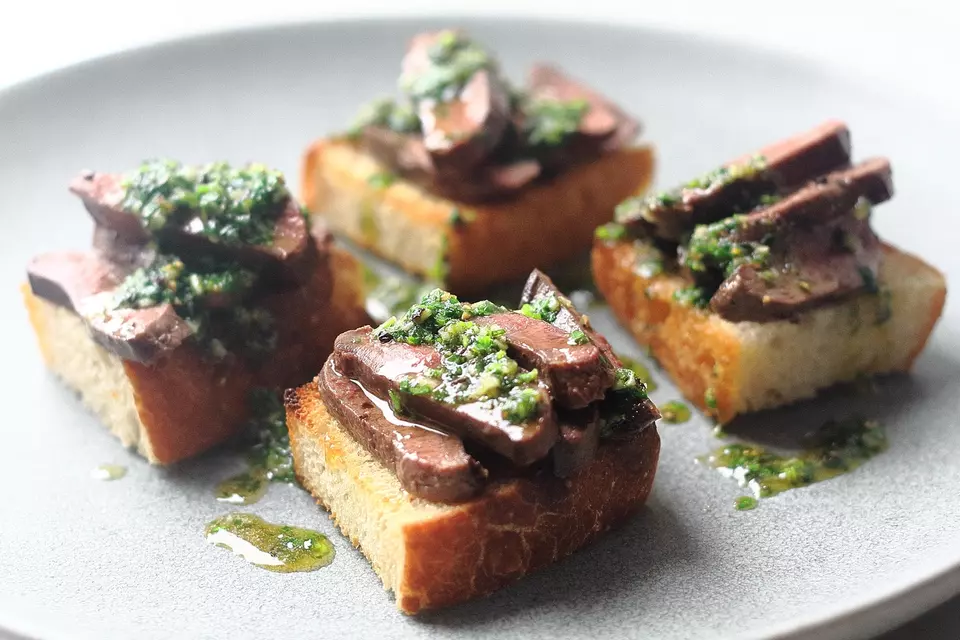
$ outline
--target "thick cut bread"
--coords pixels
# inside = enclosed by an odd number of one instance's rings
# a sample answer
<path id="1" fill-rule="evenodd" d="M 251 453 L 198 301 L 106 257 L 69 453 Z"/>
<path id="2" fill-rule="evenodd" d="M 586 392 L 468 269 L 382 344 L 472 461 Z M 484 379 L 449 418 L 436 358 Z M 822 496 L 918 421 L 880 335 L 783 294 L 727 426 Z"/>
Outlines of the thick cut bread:
<path id="1" fill-rule="evenodd" d="M 641 344 L 646 345 L 682 391 L 693 402 L 723 423 L 742 413 L 778 406 L 815 395 L 819 390 L 860 376 L 908 370 L 928 339 L 945 303 L 946 285 L 942 274 L 921 260 L 885 244 L 879 274 L 880 294 L 869 294 L 804 313 L 797 320 L 765 323 L 729 322 L 710 312 L 676 302 L 672 293 L 688 284 L 678 275 L 662 274 L 649 278 L 637 275 L 638 247 L 631 242 L 596 242 L 592 256 L 594 280 L 615 314 Z"/>
<path id="2" fill-rule="evenodd" d="M 644 503 L 650 491 L 657 466 L 660 442 L 654 425 L 625 440 L 601 444 L 594 461 L 564 481 L 548 473 L 492 484 L 478 498 L 455 506 L 415 499 L 402 490 L 396 476 L 377 461 L 329 415 L 315 382 L 286 392 L 287 420 L 297 476 L 301 482 L 333 516 L 340 529 L 366 555 L 386 588 L 394 592 L 398 608 L 407 614 L 447 606 L 487 594 L 569 554 L 628 517 Z"/>
<path id="3" fill-rule="evenodd" d="M 308 149 L 303 160 L 301 199 L 313 213 L 322 215 L 331 229 L 413 273 L 441 281 L 445 288 L 463 296 L 483 291 L 492 284 L 525 277 L 534 268 L 546 268 L 580 254 L 589 248 L 594 228 L 612 219 L 614 207 L 625 198 L 644 191 L 652 178 L 654 159 L 651 147 L 638 147 L 610 153 L 593 162 L 575 167 L 548 183 L 532 186 L 508 201 L 493 204 L 467 205 L 436 197 L 413 183 L 398 179 L 384 187 L 370 178 L 389 171 L 370 156 L 344 140 L 319 140 Z"/>
<path id="4" fill-rule="evenodd" d="M 334 248 L 330 255 L 330 268 L 333 274 L 333 290 L 330 298 L 314 299 L 310 293 L 329 289 L 319 281 L 327 275 L 320 269 L 313 281 L 295 291 L 272 296 L 263 302 L 278 319 L 278 346 L 271 360 L 255 370 L 238 364 L 223 366 L 205 360 L 196 346 L 186 343 L 148 364 L 123 360 L 94 342 L 84 321 L 73 312 L 33 295 L 27 284 L 21 289 L 46 365 L 72 389 L 125 446 L 133 447 L 152 463 L 169 464 L 201 452 L 233 435 L 248 415 L 247 394 L 253 386 L 285 387 L 303 382 L 321 366 L 331 349 L 337 334 L 368 321 L 363 309 L 362 282 L 358 263 L 348 254 Z"/>

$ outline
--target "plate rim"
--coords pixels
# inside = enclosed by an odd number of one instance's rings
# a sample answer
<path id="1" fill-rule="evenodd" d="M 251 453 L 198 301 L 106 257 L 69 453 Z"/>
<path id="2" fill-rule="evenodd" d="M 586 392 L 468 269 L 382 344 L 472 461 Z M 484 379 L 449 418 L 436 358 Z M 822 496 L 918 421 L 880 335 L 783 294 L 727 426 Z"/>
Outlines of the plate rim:
<path id="1" fill-rule="evenodd" d="M 260 20 L 239 26 L 210 29 L 154 40 L 135 46 L 115 50 L 49 69 L 0 88 L 0 107 L 65 78 L 137 56 L 161 55 L 166 51 L 193 45 L 217 46 L 217 42 L 257 35 L 280 37 L 285 33 L 322 31 L 331 29 L 377 27 L 409 30 L 428 25 L 462 23 L 467 27 L 502 27 L 506 24 L 524 28 L 581 28 L 599 32 L 618 32 L 624 34 L 649 34 L 668 39 L 679 47 L 722 48 L 740 53 L 761 53 L 778 64 L 800 68 L 831 80 L 842 82 L 855 91 L 879 97 L 890 103 L 909 106 L 912 110 L 927 113 L 956 126 L 956 114 L 930 102 L 918 103 L 905 99 L 892 87 L 877 86 L 853 70 L 819 63 L 815 58 L 761 44 L 748 44 L 729 36 L 667 26 L 612 22 L 607 18 L 575 19 L 519 12 L 503 18 L 468 12 L 419 10 L 405 15 L 340 16 L 328 18 Z M 800 614 L 744 637 L 756 640 L 824 640 L 866 638 L 895 628 L 960 594 L 960 540 L 941 548 L 949 560 L 938 562 L 928 560 L 914 566 L 880 589 L 868 591 L 847 601 L 846 606 L 814 609 L 806 615 Z M 32 625 L 0 613 L 0 637 L 34 637 Z M 927 557 L 944 557 L 935 553 Z"/>

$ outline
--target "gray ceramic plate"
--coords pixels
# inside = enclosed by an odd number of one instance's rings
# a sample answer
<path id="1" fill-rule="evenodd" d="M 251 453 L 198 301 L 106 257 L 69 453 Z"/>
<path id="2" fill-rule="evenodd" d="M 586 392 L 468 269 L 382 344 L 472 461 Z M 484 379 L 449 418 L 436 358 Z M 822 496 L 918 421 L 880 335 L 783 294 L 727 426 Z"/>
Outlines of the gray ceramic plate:
<path id="1" fill-rule="evenodd" d="M 370 22 L 249 31 L 187 40 L 96 61 L 27 83 L 0 95 L 0 194 L 6 415 L 2 425 L 7 489 L 0 510 L 0 626 L 45 638 L 282 637 L 488 637 L 499 634 L 535 638 L 636 635 L 648 638 L 717 637 L 855 637 L 885 628 L 952 594 L 960 584 L 960 491 L 958 405 L 960 318 L 951 304 L 912 377 L 885 380 L 874 395 L 843 393 L 754 420 L 769 431 L 813 425 L 832 415 L 860 410 L 887 423 L 891 450 L 850 475 L 766 501 L 752 513 L 732 509 L 738 487 L 692 461 L 718 444 L 704 419 L 662 428 L 662 465 L 648 506 L 636 519 L 585 551 L 483 601 L 416 619 L 400 616 L 370 568 L 304 492 L 280 485 L 251 510 L 270 520 L 318 528 L 331 536 L 338 550 L 334 565 L 314 573 L 281 575 L 263 571 L 203 541 L 203 525 L 227 509 L 212 498 L 214 483 L 242 466 L 238 457 L 217 453 L 172 469 L 153 469 L 119 447 L 43 368 L 16 295 L 27 257 L 42 250 L 85 246 L 89 232 L 88 217 L 64 185 L 80 168 L 123 169 L 147 156 L 172 155 L 189 161 L 257 159 L 295 175 L 301 151 L 309 140 L 345 125 L 360 103 L 392 88 L 404 41 L 424 23 Z M 646 137 L 660 148 L 660 184 L 671 184 L 732 156 L 832 116 L 851 122 L 857 155 L 887 154 L 894 159 L 899 196 L 878 210 L 876 225 L 884 236 L 924 256 L 958 280 L 960 268 L 953 198 L 960 127 L 954 115 L 822 69 L 740 48 L 654 32 L 566 24 L 470 22 L 465 25 L 499 51 L 513 74 L 537 57 L 554 60 L 615 96 L 646 122 Z M 91 468 L 106 461 L 129 466 L 127 479 L 109 484 L 90 479 Z M 638 352 L 607 317 L 599 321 L 621 350 Z M 656 401 L 678 397 L 662 374 Z"/>

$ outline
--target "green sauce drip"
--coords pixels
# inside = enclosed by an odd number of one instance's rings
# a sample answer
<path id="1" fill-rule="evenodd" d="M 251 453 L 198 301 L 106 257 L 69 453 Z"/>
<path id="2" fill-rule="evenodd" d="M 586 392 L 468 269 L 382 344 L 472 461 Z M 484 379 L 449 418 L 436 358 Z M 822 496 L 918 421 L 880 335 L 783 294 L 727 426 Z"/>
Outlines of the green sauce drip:
<path id="1" fill-rule="evenodd" d="M 659 406 L 662 418 L 666 423 L 677 424 L 687 422 L 691 417 L 691 412 L 688 406 L 681 401 L 671 400 Z"/>
<path id="2" fill-rule="evenodd" d="M 740 511 L 751 510 L 758 506 L 758 500 L 751 496 L 741 496 L 735 499 L 735 509 Z"/>
<path id="3" fill-rule="evenodd" d="M 657 384 L 648 367 L 634 359 L 627 356 L 617 355 L 623 366 L 633 372 L 637 379 L 642 382 L 648 391 L 653 391 L 657 389 Z"/>
<path id="4" fill-rule="evenodd" d="M 187 321 L 193 331 L 193 339 L 199 342 L 214 359 L 221 359 L 233 350 L 255 359 L 268 355 L 275 347 L 277 338 L 272 315 L 266 309 L 238 304 L 255 286 L 257 276 L 254 272 L 231 263 L 221 263 L 207 259 L 196 260 L 189 268 L 175 256 L 159 254 L 149 266 L 137 269 L 124 280 L 114 292 L 113 303 L 114 308 L 142 309 L 166 303 L 172 304 L 178 315 Z"/>
<path id="5" fill-rule="evenodd" d="M 222 161 L 200 166 L 188 166 L 172 160 L 154 160 L 146 162 L 138 169 L 124 176 L 122 184 L 126 190 L 121 205 L 141 218 L 149 231 L 154 232 L 173 227 L 185 227 L 216 242 L 232 245 L 267 244 L 273 240 L 275 222 L 290 194 L 281 173 L 256 163 L 237 169 Z"/>
<path id="6" fill-rule="evenodd" d="M 719 470 L 723 475 L 736 479 L 741 486 L 749 488 L 756 498 L 768 498 L 787 490 L 808 486 L 814 483 L 830 479 L 857 468 L 871 458 L 887 449 L 888 442 L 884 431 L 876 421 L 857 419 L 829 422 L 810 438 L 810 448 L 796 455 L 782 455 L 757 445 L 739 443 L 729 444 L 700 459 L 702 463 Z"/>
<path id="7" fill-rule="evenodd" d="M 535 417 L 541 397 L 537 384 L 538 370 L 521 371 L 516 361 L 508 357 L 504 330 L 494 325 L 480 326 L 469 319 L 505 311 L 502 307 L 487 301 L 472 304 L 462 303 L 453 295 L 435 288 L 400 317 L 393 316 L 374 331 L 375 337 L 381 340 L 433 345 L 441 355 L 441 367 L 399 381 L 400 393 L 391 398 L 395 410 L 403 410 L 403 395 L 429 395 L 436 401 L 457 405 L 472 402 L 487 401 L 492 409 L 499 409 L 503 418 L 514 424 L 523 423 Z"/>
<path id="8" fill-rule="evenodd" d="M 586 100 L 580 99 L 566 101 L 545 99 L 531 101 L 524 106 L 523 136 L 527 144 L 533 148 L 562 146 L 578 131 L 581 120 L 590 107 Z"/>
<path id="9" fill-rule="evenodd" d="M 452 98 L 460 91 L 474 74 L 482 70 L 494 70 L 496 66 L 492 57 L 477 43 L 460 32 L 453 30 L 447 30 L 440 33 L 428 53 L 430 64 L 426 69 L 417 73 L 404 73 L 400 79 L 400 89 L 415 102 L 427 99 L 442 101 Z"/>
<path id="10" fill-rule="evenodd" d="M 285 409 L 277 394 L 269 389 L 254 389 L 249 396 L 252 415 L 246 426 L 246 430 L 253 438 L 253 443 L 247 454 L 249 469 L 220 483 L 215 490 L 217 500 L 234 504 L 253 504 L 266 493 L 269 482 L 279 482 L 292 484 L 297 482 L 294 471 L 288 431 L 285 422 Z"/>
<path id="11" fill-rule="evenodd" d="M 251 563 L 268 570 L 282 573 L 312 571 L 328 565 L 333 561 L 335 554 L 334 546 L 323 534 L 309 529 L 269 523 L 258 517 L 247 513 L 233 513 L 216 518 L 206 526 L 205 535 L 208 542 L 233 551 Z"/>
<path id="12" fill-rule="evenodd" d="M 91 477 L 98 480 L 111 481 L 121 479 L 126 475 L 127 471 L 126 467 L 118 465 L 108 464 L 101 464 L 91 471 Z"/>

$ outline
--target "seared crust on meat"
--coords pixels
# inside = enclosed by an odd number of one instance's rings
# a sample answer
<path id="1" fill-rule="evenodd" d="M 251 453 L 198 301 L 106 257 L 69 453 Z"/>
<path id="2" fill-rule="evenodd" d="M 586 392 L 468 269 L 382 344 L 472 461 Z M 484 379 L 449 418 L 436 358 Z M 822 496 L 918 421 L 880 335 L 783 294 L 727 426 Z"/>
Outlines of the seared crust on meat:
<path id="1" fill-rule="evenodd" d="M 564 480 L 546 471 L 523 478 L 495 482 L 477 498 L 455 506 L 416 499 L 403 491 L 394 474 L 379 463 L 330 416 L 314 382 L 286 392 L 287 421 L 298 479 L 331 514 L 345 535 L 365 553 L 387 589 L 394 592 L 398 609 L 409 614 L 451 605 L 483 596 L 575 551 L 635 512 L 648 498 L 656 471 L 660 442 L 655 425 L 620 440 L 602 442 L 593 461 Z"/>
<path id="2" fill-rule="evenodd" d="M 523 278 L 535 267 L 547 268 L 588 250 L 595 227 L 612 219 L 614 207 L 625 198 L 645 191 L 655 169 L 652 147 L 642 146 L 608 153 L 592 162 L 573 167 L 547 183 L 531 186 L 507 201 L 478 205 L 464 205 L 434 196 L 413 183 L 397 178 L 385 186 L 372 177 L 390 172 L 385 167 L 344 139 L 321 139 L 312 144 L 304 155 L 301 174 L 302 200 L 313 213 L 324 217 L 331 230 L 395 263 L 414 274 L 442 279 L 444 288 L 464 297 L 482 291 L 493 284 Z"/>
<path id="3" fill-rule="evenodd" d="M 921 260 L 889 245 L 883 245 L 878 280 L 881 294 L 867 294 L 802 313 L 798 319 L 763 323 L 726 321 L 716 314 L 675 301 L 673 293 L 690 284 L 678 275 L 664 273 L 647 278 L 637 274 L 638 247 L 631 241 L 613 243 L 597 240 L 592 253 L 594 280 L 616 316 L 641 345 L 646 345 L 688 399 L 724 424 L 739 414 L 777 406 L 813 396 L 821 389 L 862 376 L 909 370 L 923 348 L 941 314 L 947 292 L 943 274 Z"/>

